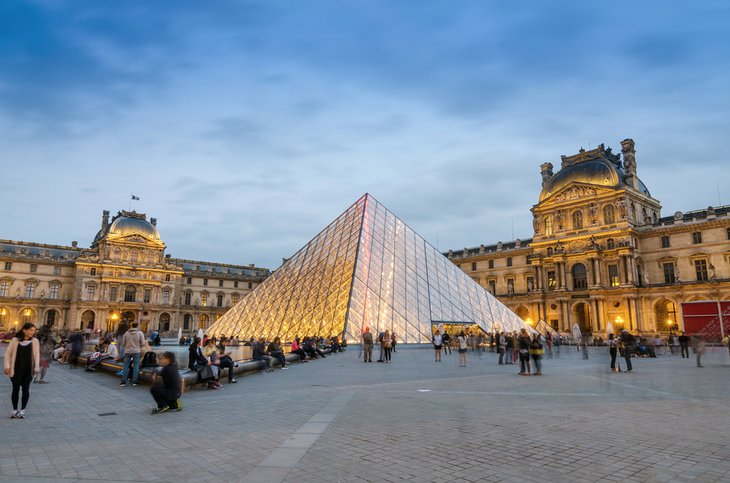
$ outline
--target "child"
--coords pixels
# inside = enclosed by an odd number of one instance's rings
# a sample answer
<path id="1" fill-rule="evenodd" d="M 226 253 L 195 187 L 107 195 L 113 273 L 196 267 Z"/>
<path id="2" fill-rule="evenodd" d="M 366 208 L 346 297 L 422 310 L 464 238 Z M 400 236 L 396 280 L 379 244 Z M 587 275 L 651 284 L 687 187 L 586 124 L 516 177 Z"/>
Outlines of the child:
<path id="1" fill-rule="evenodd" d="M 152 410 L 152 414 L 162 413 L 174 408 L 178 411 L 182 411 L 182 405 L 180 399 L 181 395 L 180 391 L 181 387 L 180 377 L 174 353 L 167 351 L 161 357 L 162 370 L 160 374 L 162 378 L 162 386 L 153 386 L 150 391 L 158 406 Z"/>

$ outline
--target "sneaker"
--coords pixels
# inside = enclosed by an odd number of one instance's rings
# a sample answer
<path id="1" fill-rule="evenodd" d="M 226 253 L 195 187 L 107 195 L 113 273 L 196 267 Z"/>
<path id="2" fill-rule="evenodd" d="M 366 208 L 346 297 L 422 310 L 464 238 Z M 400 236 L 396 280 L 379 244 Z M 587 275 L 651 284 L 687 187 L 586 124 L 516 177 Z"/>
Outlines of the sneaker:
<path id="1" fill-rule="evenodd" d="M 19 412 L 21 411 L 17 410 L 13 410 L 10 417 L 11 419 L 15 419 L 18 418 Z"/>
<path id="2" fill-rule="evenodd" d="M 235 379 L 232 379 L 228 381 L 229 383 L 233 384 L 239 382 Z"/>
<path id="3" fill-rule="evenodd" d="M 25 410 L 20 410 L 18 413 L 17 418 L 20 419 L 24 419 L 25 415 Z"/>
<path id="4" fill-rule="evenodd" d="M 182 411 L 182 403 L 180 399 L 179 398 L 176 402 L 176 410 L 179 411 L 177 412 Z"/>
<path id="5" fill-rule="evenodd" d="M 283 366 L 281 369 L 285 370 L 288 369 L 288 366 Z"/>
<path id="6" fill-rule="evenodd" d="M 152 414 L 157 414 L 166 412 L 170 409 L 167 405 L 166 407 L 160 408 L 154 408 L 151 413 Z"/>
<path id="7" fill-rule="evenodd" d="M 125 387 L 126 386 L 126 382 L 122 382 L 118 385 L 121 387 Z"/>
<path id="8" fill-rule="evenodd" d="M 236 361 L 234 364 L 235 369 L 236 368 L 240 366 L 239 365 Z"/>
<path id="9" fill-rule="evenodd" d="M 137 382 L 135 382 L 131 385 L 134 386 L 138 386 L 139 383 Z"/>

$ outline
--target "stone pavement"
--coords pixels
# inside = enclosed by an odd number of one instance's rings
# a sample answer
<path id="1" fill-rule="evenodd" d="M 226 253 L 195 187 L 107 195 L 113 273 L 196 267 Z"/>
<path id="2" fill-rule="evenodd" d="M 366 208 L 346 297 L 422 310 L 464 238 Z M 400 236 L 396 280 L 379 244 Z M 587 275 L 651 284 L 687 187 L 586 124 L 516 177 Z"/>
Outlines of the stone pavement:
<path id="1" fill-rule="evenodd" d="M 351 346 L 349 352 L 265 375 L 252 375 L 217 391 L 196 390 L 183 396 L 184 411 L 151 416 L 152 400 L 147 386 L 119 388 L 117 377 L 52 365 L 47 386 L 32 385 L 28 417 L 24 420 L 0 419 L 0 482 L 59 481 L 294 481 L 671 481 L 730 481 L 728 358 L 719 348 L 705 356 L 705 369 L 696 368 L 693 361 L 664 355 L 656 359 L 634 359 L 635 374 L 610 374 L 606 349 L 595 350 L 586 362 L 573 350 L 563 350 L 560 356 L 544 360 L 544 376 L 519 377 L 517 366 L 497 366 L 495 355 L 488 353 L 481 359 L 470 353 L 469 368 L 459 368 L 455 352 L 436 365 L 429 349 L 399 348 L 390 365 L 359 362 L 357 348 Z M 10 414 L 10 383 L 4 377 L 0 383 L 0 410 Z"/>

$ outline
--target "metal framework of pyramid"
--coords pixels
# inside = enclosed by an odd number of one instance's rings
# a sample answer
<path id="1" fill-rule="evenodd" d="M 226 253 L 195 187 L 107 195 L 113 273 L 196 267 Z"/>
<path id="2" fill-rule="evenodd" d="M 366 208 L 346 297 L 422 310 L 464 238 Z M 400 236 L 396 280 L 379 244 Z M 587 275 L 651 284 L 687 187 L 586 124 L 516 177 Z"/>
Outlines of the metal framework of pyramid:
<path id="1" fill-rule="evenodd" d="M 366 194 L 287 261 L 267 279 L 211 326 L 209 335 L 241 338 L 264 337 L 268 339 L 278 336 L 285 342 L 297 337 L 320 335 L 327 337 L 337 335 L 351 341 L 358 341 L 365 326 L 375 333 L 389 329 L 394 332 L 401 343 L 427 343 L 431 341 L 434 324 L 476 324 L 485 331 L 504 330 L 511 331 L 529 327 L 519 317 L 490 294 L 370 195 Z"/>

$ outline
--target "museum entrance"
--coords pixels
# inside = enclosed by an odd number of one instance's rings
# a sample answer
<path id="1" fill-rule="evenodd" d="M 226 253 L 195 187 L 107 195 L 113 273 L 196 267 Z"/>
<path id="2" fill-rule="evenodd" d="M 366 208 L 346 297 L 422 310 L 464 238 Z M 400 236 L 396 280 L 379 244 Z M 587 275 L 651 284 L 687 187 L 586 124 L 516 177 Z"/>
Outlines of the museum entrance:
<path id="1" fill-rule="evenodd" d="M 573 317 L 573 323 L 577 323 L 584 334 L 587 333 L 592 332 L 592 325 L 590 313 L 590 308 L 588 304 L 583 302 L 579 302 L 574 305 L 572 313 Z"/>

